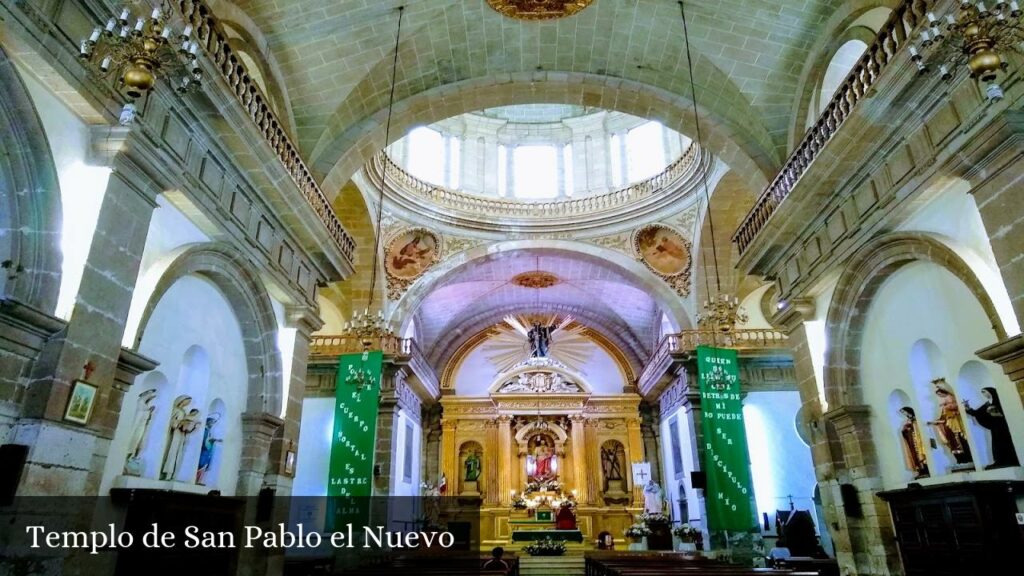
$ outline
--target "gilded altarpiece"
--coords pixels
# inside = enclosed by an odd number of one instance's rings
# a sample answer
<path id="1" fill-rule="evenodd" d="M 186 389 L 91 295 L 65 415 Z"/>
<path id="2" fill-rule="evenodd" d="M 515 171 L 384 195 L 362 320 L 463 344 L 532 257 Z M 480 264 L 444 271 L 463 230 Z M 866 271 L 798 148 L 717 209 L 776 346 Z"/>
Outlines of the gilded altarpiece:
<path id="1" fill-rule="evenodd" d="M 640 397 L 634 393 L 598 397 L 570 381 L 531 374 L 494 386 L 487 397 L 444 396 L 441 400 L 443 411 L 440 467 L 456 495 L 483 499 L 482 546 L 500 546 L 515 550 L 523 543 L 513 541 L 512 532 L 528 518 L 544 518 L 545 503 L 532 510 L 522 508 L 522 500 L 575 500 L 575 522 L 583 537 L 584 547 L 590 547 L 600 533 L 606 530 L 618 539 L 642 510 L 643 496 L 630 477 L 631 463 L 645 461 L 639 409 Z M 620 479 L 605 477 L 615 469 L 601 449 L 608 445 L 622 446 L 617 452 Z"/>

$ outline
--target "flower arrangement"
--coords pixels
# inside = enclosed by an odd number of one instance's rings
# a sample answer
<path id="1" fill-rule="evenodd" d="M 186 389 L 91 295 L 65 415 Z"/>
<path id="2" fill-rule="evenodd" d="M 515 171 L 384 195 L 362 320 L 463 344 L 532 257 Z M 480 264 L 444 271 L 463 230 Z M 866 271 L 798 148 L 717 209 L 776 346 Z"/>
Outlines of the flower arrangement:
<path id="1" fill-rule="evenodd" d="M 652 524 L 667 524 L 671 521 L 665 514 L 655 512 L 651 513 L 645 512 L 639 516 L 639 521 L 646 525 L 650 526 Z"/>
<path id="2" fill-rule="evenodd" d="M 549 537 L 548 537 L 525 546 L 521 549 L 526 553 L 532 556 L 560 556 L 566 554 L 566 546 L 564 542 L 554 540 Z"/>
<path id="3" fill-rule="evenodd" d="M 514 494 L 511 504 L 513 509 L 518 510 L 525 510 L 528 506 L 526 501 L 522 494 Z"/>
<path id="4" fill-rule="evenodd" d="M 537 482 L 538 481 L 531 481 L 527 483 L 523 492 L 525 495 L 529 495 L 535 492 L 551 492 L 561 494 L 562 490 L 562 484 L 558 481 L 554 479 Z"/>
<path id="5" fill-rule="evenodd" d="M 672 533 L 683 542 L 690 543 L 700 543 L 702 539 L 703 535 L 701 531 L 687 523 L 685 523 L 673 528 Z"/>
<path id="6" fill-rule="evenodd" d="M 652 533 L 645 523 L 637 522 L 625 529 L 624 534 L 628 537 L 638 539 L 648 536 Z"/>

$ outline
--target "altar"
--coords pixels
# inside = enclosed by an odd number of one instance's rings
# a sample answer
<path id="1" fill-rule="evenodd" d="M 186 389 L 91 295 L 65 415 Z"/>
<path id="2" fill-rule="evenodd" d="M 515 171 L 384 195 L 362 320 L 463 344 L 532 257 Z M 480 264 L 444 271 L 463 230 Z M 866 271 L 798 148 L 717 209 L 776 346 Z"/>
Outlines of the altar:
<path id="1" fill-rule="evenodd" d="M 643 494 L 628 473 L 631 464 L 645 461 L 639 414 L 640 397 L 634 393 L 594 395 L 583 375 L 550 358 L 532 358 L 499 375 L 489 388 L 487 397 L 446 396 L 441 399 L 443 410 L 440 444 L 441 470 L 455 496 L 473 496 L 481 499 L 481 549 L 502 545 L 514 549 L 529 542 L 549 538 L 584 547 L 593 546 L 599 534 L 608 533 L 619 539 L 643 509 Z"/>

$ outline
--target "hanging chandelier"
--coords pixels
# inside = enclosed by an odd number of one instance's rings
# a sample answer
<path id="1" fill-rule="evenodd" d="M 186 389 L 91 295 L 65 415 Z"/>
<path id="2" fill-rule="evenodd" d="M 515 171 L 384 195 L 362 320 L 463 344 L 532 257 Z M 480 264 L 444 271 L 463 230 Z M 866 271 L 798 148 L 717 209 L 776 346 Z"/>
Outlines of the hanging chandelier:
<path id="1" fill-rule="evenodd" d="M 361 312 L 354 312 L 350 321 L 346 322 L 344 330 L 344 334 L 362 339 L 365 341 L 387 337 L 395 335 L 388 326 L 382 311 L 378 311 L 377 314 L 372 314 L 367 307 Z"/>
<path id="2" fill-rule="evenodd" d="M 697 322 L 699 327 L 711 330 L 724 334 L 728 334 L 734 331 L 737 325 L 746 323 L 749 319 L 744 309 L 740 307 L 738 298 L 719 292 L 718 297 L 703 303 L 703 311 L 697 315 Z"/>
<path id="3" fill-rule="evenodd" d="M 176 34 L 169 23 L 170 9 L 165 0 L 161 1 L 148 17 L 134 17 L 128 8 L 123 8 L 118 16 L 110 18 L 104 27 L 96 27 L 88 38 L 80 42 L 80 57 L 95 66 L 101 75 L 116 77 L 119 90 L 123 90 L 129 100 L 122 109 L 120 125 L 130 125 L 134 119 L 136 111 L 134 101 L 149 92 L 161 77 L 174 77 L 173 88 L 181 94 L 201 87 L 202 75 L 198 61 L 199 45 L 192 37 L 192 25 L 185 25 L 181 32 Z"/>
<path id="4" fill-rule="evenodd" d="M 1004 97 L 1003 89 L 997 81 L 1001 72 L 1005 71 L 1008 65 L 1004 54 L 1010 51 L 1024 53 L 1024 24 L 1020 7 L 1016 1 L 998 1 L 988 7 L 984 2 L 973 2 L 962 0 L 955 11 L 941 19 L 931 12 L 927 13 L 928 27 L 919 34 L 919 46 L 909 46 L 911 57 L 923 75 L 935 69 L 943 80 L 950 81 L 960 66 L 966 64 L 971 78 L 986 83 L 986 95 L 990 101 L 998 101 Z"/>

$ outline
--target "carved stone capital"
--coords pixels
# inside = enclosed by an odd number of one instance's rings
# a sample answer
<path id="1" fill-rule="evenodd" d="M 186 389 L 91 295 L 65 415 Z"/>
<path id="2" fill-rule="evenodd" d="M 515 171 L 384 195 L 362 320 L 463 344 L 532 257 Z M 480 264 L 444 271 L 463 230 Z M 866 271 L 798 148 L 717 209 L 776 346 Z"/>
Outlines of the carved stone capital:
<path id="1" fill-rule="evenodd" d="M 325 324 L 314 307 L 306 305 L 296 305 L 286 307 L 286 314 L 288 326 L 297 329 L 298 333 L 308 340 L 310 336 Z"/>
<path id="2" fill-rule="evenodd" d="M 241 415 L 243 432 L 246 437 L 257 436 L 266 438 L 269 441 L 283 424 L 284 420 L 272 414 L 264 412 L 245 412 Z"/>
<path id="3" fill-rule="evenodd" d="M 770 323 L 788 335 L 798 328 L 805 322 L 814 318 L 816 313 L 815 301 L 810 298 L 795 298 L 785 302 L 785 305 L 774 314 L 769 320 Z"/>

